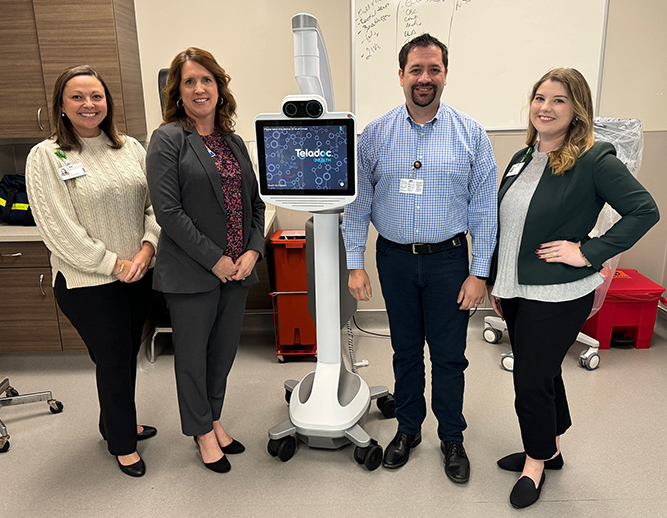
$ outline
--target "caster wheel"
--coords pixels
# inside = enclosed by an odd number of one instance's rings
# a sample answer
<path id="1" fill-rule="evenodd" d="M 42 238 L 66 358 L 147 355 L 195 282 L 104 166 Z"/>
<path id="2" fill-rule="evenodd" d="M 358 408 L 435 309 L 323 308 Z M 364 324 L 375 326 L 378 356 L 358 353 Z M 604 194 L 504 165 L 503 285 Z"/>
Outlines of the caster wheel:
<path id="1" fill-rule="evenodd" d="M 9 387 L 5 392 L 7 396 L 11 397 L 15 397 L 19 396 L 19 392 L 14 388 L 13 387 Z"/>
<path id="2" fill-rule="evenodd" d="M 487 342 L 493 344 L 499 342 L 502 338 L 503 332 L 491 327 L 486 327 L 483 331 L 483 339 Z"/>
<path id="3" fill-rule="evenodd" d="M 354 451 L 354 460 L 359 464 L 364 464 L 364 462 L 368 453 L 369 447 L 362 448 L 357 446 Z"/>
<path id="4" fill-rule="evenodd" d="M 382 447 L 376 444 L 372 445 L 374 446 L 369 447 L 364 463 L 365 467 L 370 471 L 376 470 L 380 465 L 382 460 L 383 452 Z"/>
<path id="5" fill-rule="evenodd" d="M 288 404 L 289 406 L 292 393 L 291 391 L 285 390 L 285 399 L 287 404 Z"/>
<path id="6" fill-rule="evenodd" d="M 285 363 L 285 360 L 283 355 L 277 355 L 278 362 L 281 363 Z"/>
<path id="7" fill-rule="evenodd" d="M 283 462 L 290 460 L 293 456 L 296 450 L 296 439 L 292 436 L 287 436 L 280 440 L 280 444 L 278 446 L 277 455 L 279 459 Z"/>
<path id="8" fill-rule="evenodd" d="M 268 452 L 272 457 L 276 457 L 278 454 L 278 449 L 280 442 L 280 440 L 276 440 L 270 439 L 267 448 Z"/>
<path id="9" fill-rule="evenodd" d="M 395 417 L 395 400 L 393 394 L 389 394 L 381 397 L 376 400 L 377 407 L 385 418 L 390 419 Z"/>
<path id="10" fill-rule="evenodd" d="M 598 353 L 588 350 L 584 350 L 579 356 L 579 365 L 589 370 L 595 370 L 599 366 L 600 362 L 600 357 Z"/>
<path id="11" fill-rule="evenodd" d="M 53 402 L 49 402 L 50 407 L 49 408 L 51 412 L 51 413 L 56 414 L 61 413 L 63 410 L 63 404 L 59 401 L 55 401 Z"/>
<path id="12" fill-rule="evenodd" d="M 510 351 L 509 353 L 505 353 L 501 355 L 501 367 L 505 370 L 509 372 L 513 372 L 513 366 L 514 360 L 513 355 Z"/>
<path id="13" fill-rule="evenodd" d="M 355 447 L 354 454 L 354 459 L 358 464 L 362 464 L 370 471 L 377 469 L 381 464 L 383 453 L 382 447 L 378 445 L 376 440 L 371 439 L 371 446 L 365 447 Z"/>
<path id="14" fill-rule="evenodd" d="M 4 453 L 8 451 L 10 448 L 10 442 L 8 441 L 6 441 L 4 445 L 0 448 L 0 453 Z"/>

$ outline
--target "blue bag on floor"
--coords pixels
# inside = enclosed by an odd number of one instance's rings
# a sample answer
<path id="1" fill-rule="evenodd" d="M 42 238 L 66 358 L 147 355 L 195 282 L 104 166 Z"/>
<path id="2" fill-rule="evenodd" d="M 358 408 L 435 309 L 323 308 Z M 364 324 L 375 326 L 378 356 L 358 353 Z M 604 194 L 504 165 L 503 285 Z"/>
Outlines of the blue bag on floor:
<path id="1" fill-rule="evenodd" d="M 17 175 L 4 175 L 0 180 L 0 219 L 6 223 L 18 225 L 36 225 L 30 210 L 26 189 L 25 176 L 16 174 Z"/>

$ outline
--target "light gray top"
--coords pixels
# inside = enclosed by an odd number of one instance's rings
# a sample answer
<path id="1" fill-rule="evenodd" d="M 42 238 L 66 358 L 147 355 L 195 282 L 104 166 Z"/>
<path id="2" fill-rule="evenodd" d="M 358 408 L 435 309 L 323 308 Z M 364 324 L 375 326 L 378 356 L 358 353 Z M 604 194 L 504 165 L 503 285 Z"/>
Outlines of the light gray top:
<path id="1" fill-rule="evenodd" d="M 499 225 L 498 272 L 492 295 L 502 298 L 513 298 L 517 297 L 545 302 L 558 302 L 574 300 L 588 294 L 603 282 L 604 278 L 600 273 L 596 272 L 582 279 L 570 283 L 539 285 L 519 285 L 518 280 L 518 257 L 525 220 L 531 200 L 548 162 L 548 153 L 533 151 L 533 158 L 505 194 L 499 208 Z"/>

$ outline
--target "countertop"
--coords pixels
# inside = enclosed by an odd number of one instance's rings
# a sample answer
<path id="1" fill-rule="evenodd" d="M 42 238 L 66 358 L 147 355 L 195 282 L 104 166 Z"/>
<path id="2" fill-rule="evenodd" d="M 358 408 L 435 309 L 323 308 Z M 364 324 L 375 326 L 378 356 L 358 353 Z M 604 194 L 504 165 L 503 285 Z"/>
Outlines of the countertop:
<path id="1" fill-rule="evenodd" d="M 11 225 L 3 223 L 0 223 L 0 242 L 26 242 L 43 241 L 38 231 L 36 226 L 29 226 Z M 276 216 L 275 206 L 268 205 L 266 209 L 265 218 L 265 236 L 267 236 L 270 232 Z"/>

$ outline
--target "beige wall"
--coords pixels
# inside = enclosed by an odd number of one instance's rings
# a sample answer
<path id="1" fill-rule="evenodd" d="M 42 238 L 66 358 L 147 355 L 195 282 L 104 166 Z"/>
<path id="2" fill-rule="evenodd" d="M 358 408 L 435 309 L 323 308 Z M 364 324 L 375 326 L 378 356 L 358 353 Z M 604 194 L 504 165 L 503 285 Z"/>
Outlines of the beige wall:
<path id="1" fill-rule="evenodd" d="M 332 70 L 336 108 L 340 110 L 349 110 L 351 104 L 350 9 L 348 0 L 202 0 L 195 2 L 184 0 L 135 0 L 135 5 L 148 128 L 149 135 L 160 123 L 161 117 L 157 81 L 158 69 L 167 68 L 177 53 L 191 46 L 201 47 L 211 52 L 231 77 L 230 87 L 238 103 L 237 132 L 246 140 L 254 140 L 253 118 L 259 113 L 279 111 L 282 98 L 287 95 L 299 93 L 294 74 L 291 19 L 294 14 L 306 12 L 316 16 L 324 33 Z"/>
<path id="2" fill-rule="evenodd" d="M 349 110 L 351 105 L 350 12 L 348 0 L 201 0 L 194 9 L 184 9 L 184 0 L 135 0 L 149 133 L 159 125 L 160 117 L 157 89 L 157 73 L 160 68 L 167 67 L 177 52 L 189 46 L 200 46 L 211 51 L 232 77 L 231 87 L 239 104 L 237 131 L 247 140 L 253 140 L 252 120 L 257 113 L 278 111 L 283 96 L 299 92 L 293 74 L 291 16 L 299 12 L 309 12 L 317 17 L 324 33 L 332 68 L 337 110 Z M 610 117 L 633 117 L 643 121 L 645 133 L 645 151 L 639 178 L 654 196 L 660 207 L 667 207 L 667 183 L 664 179 L 663 155 L 667 145 L 667 33 L 662 26 L 667 18 L 667 3 L 663 0 L 609 0 L 609 16 L 599 115 Z M 662 285 L 667 284 L 665 265 L 667 257 L 667 209 L 665 218 L 631 250 L 623 254 L 620 267 L 634 268 Z M 499 169 L 503 170 L 512 154 L 523 145 L 523 134 L 502 133 L 490 135 Z M 366 260 L 375 295 L 370 302 L 359 304 L 360 309 L 378 309 L 384 307 L 377 279 L 374 256 L 375 230 L 371 229 Z M 277 213 L 277 228 L 302 228 L 309 214 L 279 209 Z M 377 88 L 399 88 L 395 85 L 372 85 Z M 254 17 L 254 24 L 246 23 Z"/>

